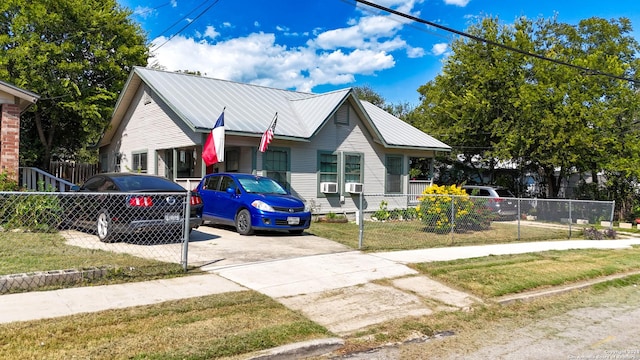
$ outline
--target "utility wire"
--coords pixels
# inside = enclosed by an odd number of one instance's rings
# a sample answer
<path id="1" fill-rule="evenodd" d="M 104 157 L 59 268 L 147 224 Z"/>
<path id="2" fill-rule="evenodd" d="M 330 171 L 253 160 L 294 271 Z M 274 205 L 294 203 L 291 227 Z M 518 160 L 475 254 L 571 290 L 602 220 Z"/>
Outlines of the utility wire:
<path id="1" fill-rule="evenodd" d="M 179 30 L 168 38 L 165 42 L 155 47 L 152 51 L 156 51 L 182 32 L 188 27 L 194 23 L 198 19 L 219 2 L 221 0 L 216 0 L 208 6 L 201 12 L 191 21 L 189 22 Z M 188 13 L 183 17 L 160 34 L 162 34 L 167 31 L 178 23 L 182 21 L 189 15 L 199 8 L 203 6 L 208 1 L 205 1 Z"/>
<path id="2" fill-rule="evenodd" d="M 533 57 L 542 60 L 549 61 L 561 65 L 570 67 L 582 71 L 586 74 L 593 75 L 599 75 L 635 83 L 640 83 L 640 81 L 630 78 L 600 71 L 584 67 L 559 60 L 528 52 L 490 40 L 444 26 L 407 14 L 364 0 L 355 0 L 356 2 L 364 4 L 392 14 L 440 29 L 481 42 L 515 52 L 524 55 Z"/>

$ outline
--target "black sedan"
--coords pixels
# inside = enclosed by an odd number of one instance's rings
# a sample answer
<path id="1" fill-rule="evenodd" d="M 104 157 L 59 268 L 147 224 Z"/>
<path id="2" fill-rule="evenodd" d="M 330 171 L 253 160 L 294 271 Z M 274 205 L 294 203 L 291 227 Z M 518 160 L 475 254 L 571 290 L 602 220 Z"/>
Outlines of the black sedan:
<path id="1" fill-rule="evenodd" d="M 73 188 L 75 192 L 66 197 L 65 206 L 68 228 L 77 228 L 95 232 L 102 242 L 116 242 L 125 234 L 142 234 L 153 236 L 160 241 L 170 237 L 175 238 L 183 233 L 186 205 L 187 191 L 175 182 L 163 177 L 152 175 L 129 173 L 102 173 L 91 177 L 80 187 Z M 202 202 L 199 196 L 192 191 L 190 201 L 189 231 L 202 225 Z"/>

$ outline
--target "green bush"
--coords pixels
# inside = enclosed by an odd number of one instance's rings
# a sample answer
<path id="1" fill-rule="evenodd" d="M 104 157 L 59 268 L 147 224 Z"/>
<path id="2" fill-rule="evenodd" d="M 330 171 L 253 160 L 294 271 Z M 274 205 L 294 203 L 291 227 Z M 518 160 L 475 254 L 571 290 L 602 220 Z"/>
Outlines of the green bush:
<path id="1" fill-rule="evenodd" d="M 0 174 L 0 191 L 17 191 L 19 188 L 18 183 L 10 177 L 8 173 L 6 171 L 1 173 Z"/>
<path id="2" fill-rule="evenodd" d="M 425 189 L 419 199 L 420 202 L 416 209 L 417 213 L 419 217 L 427 228 L 438 233 L 445 233 L 453 230 L 457 231 L 474 230 L 485 230 L 490 228 L 491 222 L 495 216 L 484 200 L 472 201 L 466 191 L 454 185 L 448 186 L 443 186 L 433 185 Z"/>
<path id="3" fill-rule="evenodd" d="M 390 213 L 387 208 L 388 203 L 386 201 L 382 200 L 379 207 L 379 210 L 375 211 L 373 215 L 376 219 L 380 221 L 384 221 L 389 219 L 391 214 Z"/>
<path id="4" fill-rule="evenodd" d="M 0 220 L 4 229 L 21 229 L 25 231 L 38 232 L 53 232 L 57 231 L 61 222 L 63 213 L 59 199 L 55 193 L 46 194 L 27 192 L 22 192 L 18 194 L 10 194 L 5 197 L 0 205 Z M 40 190 L 44 189 L 43 184 L 39 184 Z M 48 191 L 52 191 L 49 187 Z"/>

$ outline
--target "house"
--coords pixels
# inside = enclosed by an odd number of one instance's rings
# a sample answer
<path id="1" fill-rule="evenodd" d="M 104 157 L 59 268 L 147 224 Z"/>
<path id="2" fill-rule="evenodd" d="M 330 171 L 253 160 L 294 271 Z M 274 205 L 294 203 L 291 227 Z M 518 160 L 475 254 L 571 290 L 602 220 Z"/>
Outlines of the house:
<path id="1" fill-rule="evenodd" d="M 0 80 L 0 173 L 5 173 L 12 179 L 18 181 L 19 156 L 20 118 L 22 113 L 39 99 L 38 95 L 22 89 Z"/>
<path id="2" fill-rule="evenodd" d="M 110 124 L 99 143 L 101 171 L 137 171 L 165 176 L 190 188 L 205 174 L 217 171 L 254 173 L 274 178 L 296 195 L 310 202 L 316 212 L 343 212 L 357 208 L 358 193 L 363 191 L 370 194 L 407 194 L 409 185 L 409 163 L 414 158 L 433 158 L 437 152 L 450 152 L 450 147 L 368 102 L 359 100 L 350 88 L 319 94 L 291 91 L 185 74 L 137 67 L 132 70 L 116 104 Z M 225 161 L 206 168 L 201 158 L 203 144 L 218 118 L 224 110 Z M 265 153 L 258 151 L 261 137 L 277 114 L 274 138 Z"/>

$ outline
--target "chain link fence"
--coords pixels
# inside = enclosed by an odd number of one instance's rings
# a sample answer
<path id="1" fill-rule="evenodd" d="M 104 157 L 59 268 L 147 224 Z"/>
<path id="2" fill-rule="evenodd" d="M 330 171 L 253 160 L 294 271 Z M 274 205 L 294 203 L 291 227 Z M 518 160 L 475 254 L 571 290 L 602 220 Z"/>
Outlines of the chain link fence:
<path id="1" fill-rule="evenodd" d="M 0 293 L 71 284 L 125 280 L 146 279 L 184 272 L 187 268 L 187 245 L 189 240 L 190 226 L 186 225 L 187 211 L 191 212 L 190 221 L 199 220 L 195 210 L 189 206 L 189 194 L 163 193 L 112 193 L 0 192 Z"/>
<path id="2" fill-rule="evenodd" d="M 402 195 L 362 194 L 356 216 L 356 221 L 360 226 L 360 236 L 359 243 L 361 248 L 387 250 L 481 243 L 481 239 L 490 239 L 494 242 L 527 241 L 547 240 L 551 238 L 560 239 L 568 239 L 583 236 L 584 229 L 599 226 L 605 221 L 612 227 L 615 203 L 607 201 L 591 201 L 556 199 L 496 198 L 473 196 L 433 195 Z"/>
<path id="3" fill-rule="evenodd" d="M 184 273 L 188 267 L 189 221 L 199 220 L 194 208 L 189 206 L 189 194 L 163 193 L 148 193 L 0 192 L 0 293 L 93 283 L 133 281 Z M 359 247 L 374 250 L 413 249 L 483 243 L 483 238 L 494 242 L 531 241 L 580 237 L 584 228 L 613 220 L 614 202 L 538 199 L 492 199 L 483 197 L 440 195 L 389 195 L 361 194 L 355 214 L 359 229 Z"/>

